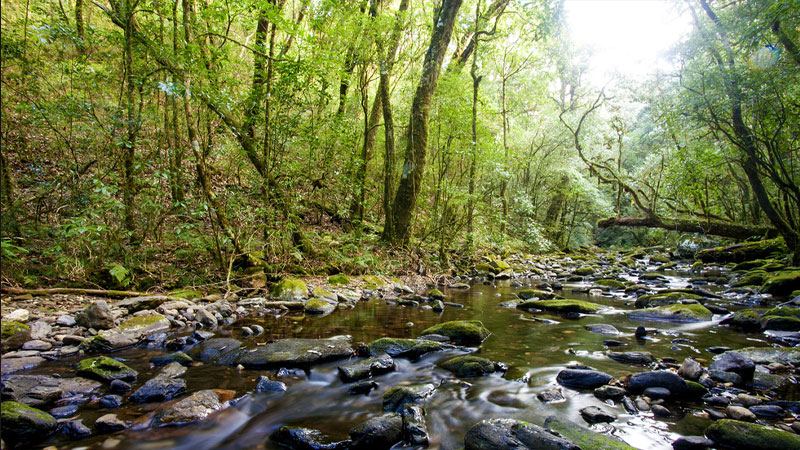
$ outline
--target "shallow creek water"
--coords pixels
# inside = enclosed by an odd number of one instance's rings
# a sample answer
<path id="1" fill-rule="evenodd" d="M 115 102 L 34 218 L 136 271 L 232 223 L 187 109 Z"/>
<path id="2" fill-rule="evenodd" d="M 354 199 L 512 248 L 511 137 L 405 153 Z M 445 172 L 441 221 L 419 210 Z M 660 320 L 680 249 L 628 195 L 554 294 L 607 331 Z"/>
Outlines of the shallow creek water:
<path id="1" fill-rule="evenodd" d="M 572 319 L 547 313 L 531 313 L 499 306 L 501 302 L 517 299 L 515 293 L 525 287 L 512 287 L 507 280 L 491 285 L 477 284 L 468 290 L 444 290 L 448 301 L 464 304 L 464 308 L 446 307 L 444 313 L 387 304 L 382 298 L 360 303 L 353 310 L 338 310 L 324 318 L 289 314 L 281 316 L 249 316 L 232 326 L 215 330 L 217 337 L 229 336 L 242 340 L 248 347 L 270 340 L 292 337 L 315 338 L 350 335 L 353 342 L 369 342 L 380 337 L 417 337 L 425 328 L 440 322 L 463 319 L 480 319 L 492 334 L 477 351 L 478 355 L 510 365 L 508 373 L 455 381 L 452 374 L 436 366 L 437 362 L 465 353 L 457 350 L 429 354 L 415 362 L 396 357 L 397 371 L 374 378 L 380 387 L 368 395 L 348 395 L 348 386 L 339 379 L 336 368 L 342 361 L 315 366 L 308 373 L 280 379 L 289 386 L 286 393 L 253 394 L 202 423 L 174 428 L 150 428 L 71 441 L 59 435 L 39 445 L 65 448 L 169 449 L 276 449 L 267 437 L 282 424 L 319 429 L 333 440 L 346 440 L 349 429 L 369 418 L 382 414 L 381 395 L 395 385 L 432 382 L 440 386 L 425 406 L 432 449 L 460 449 L 468 427 L 483 419 L 502 417 L 518 418 L 541 425 L 548 416 L 555 415 L 585 425 L 578 411 L 585 406 L 599 405 L 619 416 L 612 425 L 599 425 L 639 449 L 670 449 L 670 443 L 679 436 L 702 434 L 707 421 L 690 413 L 668 419 L 655 419 L 648 413 L 628 414 L 620 404 L 604 403 L 591 393 L 562 388 L 566 402 L 543 404 L 535 394 L 557 386 L 555 375 L 569 363 L 581 363 L 619 377 L 646 369 L 619 363 L 606 357 L 603 341 L 610 338 L 627 343 L 617 351 L 648 351 L 658 358 L 673 357 L 680 363 L 685 357 L 712 358 L 706 347 L 724 345 L 733 348 L 770 345 L 763 334 L 746 334 L 717 325 L 718 320 L 692 324 L 631 321 L 625 314 L 632 309 L 633 299 L 622 294 L 594 296 L 572 292 L 590 286 L 582 283 L 565 283 L 561 296 L 592 301 L 609 307 L 599 314 Z M 257 376 L 267 374 L 274 378 L 275 371 L 246 370 L 195 363 L 185 375 L 188 392 L 211 388 L 233 389 L 238 397 L 254 390 Z M 165 350 L 134 348 L 112 354 L 140 372 L 133 390 L 160 371 L 147 363 L 151 357 L 169 353 Z M 114 411 L 121 419 L 133 421 L 159 405 L 126 403 L 112 411 L 85 404 L 78 413 L 88 425 L 101 415 Z M 48 362 L 29 373 L 73 375 L 79 357 Z M 593 323 L 613 324 L 623 334 L 612 336 L 591 333 L 583 327 Z M 267 330 L 262 336 L 241 337 L 240 326 L 258 323 Z M 687 287 L 686 274 L 672 273 L 666 287 Z M 633 333 L 638 324 L 659 332 L 641 340 L 635 339 Z M 734 299 L 713 301 L 720 306 L 737 309 Z M 670 404 L 670 409 L 679 413 L 681 404 Z M 688 343 L 671 343 L 678 338 L 688 339 Z"/>

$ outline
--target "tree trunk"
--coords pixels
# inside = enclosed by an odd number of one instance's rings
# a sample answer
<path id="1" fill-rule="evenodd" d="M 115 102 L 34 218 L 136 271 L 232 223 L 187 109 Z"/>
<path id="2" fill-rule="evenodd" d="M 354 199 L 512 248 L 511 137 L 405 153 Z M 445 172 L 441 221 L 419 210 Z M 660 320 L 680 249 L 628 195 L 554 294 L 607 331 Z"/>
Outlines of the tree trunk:
<path id="1" fill-rule="evenodd" d="M 411 223 L 425 168 L 427 148 L 428 124 L 431 102 L 437 85 L 443 59 L 448 46 L 458 11 L 463 0 L 444 0 L 434 19 L 434 30 L 428 50 L 424 59 L 422 74 L 412 104 L 408 135 L 408 141 L 402 174 L 394 201 L 393 212 L 393 225 L 390 241 L 394 243 L 408 243 Z"/>
<path id="2" fill-rule="evenodd" d="M 79 41 L 78 46 L 80 50 L 83 50 L 85 43 L 85 30 L 83 18 L 83 0 L 76 0 L 75 5 L 75 10 L 74 12 L 76 24 L 76 31 Z"/>
<path id="3" fill-rule="evenodd" d="M 472 114 L 471 121 L 472 143 L 471 141 L 472 150 L 469 173 L 467 216 L 467 232 L 466 245 L 468 249 L 472 249 L 473 244 L 474 222 L 474 208 L 475 182 L 476 174 L 478 141 L 477 134 L 477 106 L 479 87 L 482 77 L 477 75 L 477 60 L 479 41 L 478 29 L 480 18 L 480 0 L 476 1 L 475 17 L 472 59 L 471 69 L 470 73 L 472 81 Z"/>
<path id="4" fill-rule="evenodd" d="M 356 191 L 350 208 L 351 216 L 351 220 L 357 224 L 363 220 L 366 189 L 366 183 L 368 163 L 371 158 L 378 129 L 378 122 L 380 118 L 382 110 L 382 99 L 379 91 L 375 97 L 369 116 L 365 114 L 364 131 L 364 138 L 360 157 L 357 162 L 355 179 Z M 365 95 L 368 95 L 365 88 Z"/>
<path id="5" fill-rule="evenodd" d="M 598 222 L 598 227 L 605 228 L 612 226 L 637 227 L 659 228 L 673 231 L 698 233 L 744 240 L 754 236 L 765 236 L 776 233 L 774 228 L 765 226 L 751 226 L 720 222 L 705 222 L 682 219 L 664 219 L 657 217 L 611 217 Z"/>
<path id="6" fill-rule="evenodd" d="M 124 214 L 124 224 L 127 231 L 132 235 L 135 230 L 134 214 L 135 180 L 135 144 L 139 119 L 136 113 L 134 103 L 134 82 L 132 56 L 133 48 L 132 44 L 133 24 L 133 5 L 132 1 L 126 1 L 124 17 L 126 18 L 126 26 L 124 30 L 125 47 L 123 56 L 124 60 L 125 81 L 126 87 L 125 107 L 127 120 L 126 127 L 127 134 L 124 146 L 123 163 L 124 177 L 123 192 Z"/>

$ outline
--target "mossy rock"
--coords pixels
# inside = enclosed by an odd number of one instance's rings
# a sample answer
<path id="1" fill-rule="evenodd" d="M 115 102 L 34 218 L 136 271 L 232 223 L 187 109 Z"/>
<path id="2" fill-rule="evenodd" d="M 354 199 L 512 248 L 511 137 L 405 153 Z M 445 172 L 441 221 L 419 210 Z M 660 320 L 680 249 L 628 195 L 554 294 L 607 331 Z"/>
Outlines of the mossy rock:
<path id="1" fill-rule="evenodd" d="M 678 264 L 674 262 L 669 262 L 661 265 L 655 270 L 658 272 L 662 272 L 675 268 Z"/>
<path id="2" fill-rule="evenodd" d="M 439 366 L 451 372 L 460 377 L 475 377 L 487 375 L 496 372 L 495 364 L 490 360 L 481 357 L 470 355 L 465 356 L 461 356 L 439 363 Z"/>
<path id="3" fill-rule="evenodd" d="M 787 271 L 779 272 L 775 275 L 768 278 L 761 288 L 762 292 L 771 294 L 774 296 L 789 296 L 800 284 L 800 270 L 791 270 Z"/>
<path id="4" fill-rule="evenodd" d="M 690 269 L 691 272 L 698 272 L 702 271 L 704 267 L 704 263 L 701 261 L 695 261 L 692 265 Z"/>
<path id="5" fill-rule="evenodd" d="M 545 422 L 545 427 L 557 433 L 577 446 L 582 450 L 637 450 L 630 446 L 616 438 L 605 434 L 599 433 L 579 425 L 551 415 Z"/>
<path id="6" fill-rule="evenodd" d="M 100 334 L 84 339 L 79 345 L 79 349 L 84 351 L 87 353 L 101 353 L 108 352 L 113 350 L 113 344 L 104 336 Z"/>
<path id="7" fill-rule="evenodd" d="M 494 272 L 494 268 L 490 265 L 486 263 L 480 263 L 476 264 L 474 269 L 477 273 L 482 274 L 493 274 Z"/>
<path id="8" fill-rule="evenodd" d="M 774 362 L 790 366 L 800 366 L 800 347 L 783 348 L 769 347 L 748 347 L 737 350 L 737 352 L 744 355 L 753 360 L 756 364 L 767 365 Z"/>
<path id="9" fill-rule="evenodd" d="M 774 272 L 782 270 L 786 268 L 786 265 L 782 263 L 778 262 L 770 262 L 761 266 L 761 269 L 767 272 Z"/>
<path id="10" fill-rule="evenodd" d="M 384 337 L 371 342 L 368 346 L 370 355 L 374 356 L 384 353 L 388 354 L 393 357 L 404 357 L 412 359 L 416 359 L 426 353 L 442 350 L 442 344 L 438 342 L 422 339 L 416 339 L 394 338 Z"/>
<path id="11" fill-rule="evenodd" d="M 481 321 L 473 320 L 468 321 L 455 321 L 445 322 L 431 327 L 421 332 L 424 335 L 436 334 L 446 336 L 452 341 L 460 345 L 477 346 L 490 335 L 490 331 L 486 329 Z"/>
<path id="12" fill-rule="evenodd" d="M 670 261 L 670 257 L 666 255 L 651 255 L 649 259 L 651 263 L 657 263 L 662 264 L 669 263 Z"/>
<path id="13" fill-rule="evenodd" d="M 444 300 L 445 296 L 443 292 L 437 289 L 432 289 L 427 293 L 427 297 L 437 300 Z"/>
<path id="14" fill-rule="evenodd" d="M 122 331 L 129 333 L 141 334 L 145 334 L 160 331 L 168 330 L 170 327 L 170 323 L 168 319 L 162 315 L 158 314 L 153 314 L 155 315 L 131 317 L 120 324 L 118 328 Z"/>
<path id="15" fill-rule="evenodd" d="M 0 324 L 0 332 L 2 339 L 0 346 L 2 349 L 2 353 L 19 349 L 26 342 L 30 339 L 30 328 L 28 325 L 18 322 L 11 321 L 5 322 L 5 321 Z"/>
<path id="16" fill-rule="evenodd" d="M 594 273 L 594 269 L 592 267 L 588 266 L 584 266 L 574 270 L 573 272 L 575 275 L 586 276 L 592 275 Z"/>
<path id="17" fill-rule="evenodd" d="M 79 362 L 77 368 L 77 375 L 96 380 L 109 382 L 117 379 L 124 380 L 134 380 L 139 375 L 136 371 L 123 363 L 106 356 L 100 356 L 86 359 Z"/>
<path id="18" fill-rule="evenodd" d="M 506 262 L 500 259 L 494 259 L 496 260 L 491 260 L 489 264 L 493 269 L 494 273 L 500 273 L 511 269 L 511 266 Z"/>
<path id="19" fill-rule="evenodd" d="M 666 292 L 652 295 L 643 295 L 637 298 L 635 305 L 636 308 L 644 308 L 668 305 L 675 304 L 685 300 L 692 300 L 696 301 L 702 299 L 702 297 L 696 294 L 677 292 Z"/>
<path id="20" fill-rule="evenodd" d="M 350 281 L 348 277 L 342 274 L 338 274 L 328 277 L 327 282 L 330 285 L 338 285 L 343 286 L 347 285 L 351 282 Z"/>
<path id="21" fill-rule="evenodd" d="M 769 315 L 765 313 L 760 322 L 761 328 L 764 330 L 787 331 L 800 331 L 800 317 Z"/>
<path id="22" fill-rule="evenodd" d="M 733 272 L 748 271 L 755 269 L 759 269 L 760 268 L 773 260 L 757 259 L 756 260 L 746 261 L 735 264 L 731 269 Z"/>
<path id="23" fill-rule="evenodd" d="M 711 424 L 705 431 L 705 435 L 721 448 L 733 448 L 753 450 L 800 450 L 800 436 L 769 426 L 728 419 L 721 419 Z"/>
<path id="24" fill-rule="evenodd" d="M 688 380 L 684 380 L 687 388 L 682 395 L 683 398 L 692 401 L 699 401 L 702 397 L 708 393 L 708 389 L 700 383 L 694 381 Z"/>
<path id="25" fill-rule="evenodd" d="M 642 320 L 661 321 L 687 323 L 705 321 L 711 320 L 713 313 L 702 305 L 698 304 L 673 304 L 635 311 L 628 314 L 628 318 L 634 320 Z"/>
<path id="26" fill-rule="evenodd" d="M 307 293 L 307 286 L 302 280 L 294 278 L 285 278 L 273 285 L 270 292 L 272 296 L 284 301 L 297 301 L 306 297 Z"/>
<path id="27" fill-rule="evenodd" d="M 312 291 L 312 296 L 333 302 L 338 302 L 338 296 L 334 293 L 320 287 L 314 287 Z"/>
<path id="28" fill-rule="evenodd" d="M 305 305 L 305 312 L 311 314 L 317 314 L 326 315 L 332 312 L 336 309 L 336 306 L 322 299 L 318 298 L 311 298 Z"/>
<path id="29" fill-rule="evenodd" d="M 176 362 L 184 366 L 191 366 L 194 361 L 189 355 L 181 351 L 175 353 L 154 357 L 149 360 L 150 363 L 156 366 L 162 366 L 170 364 Z"/>
<path id="30" fill-rule="evenodd" d="M 747 331 L 755 331 L 761 329 L 761 317 L 764 310 L 762 309 L 745 309 L 735 313 L 731 320 L 730 325 L 731 327 Z"/>
<path id="31" fill-rule="evenodd" d="M 41 441 L 57 430 L 58 426 L 57 420 L 49 414 L 43 411 L 15 401 L 3 401 L 0 407 L 0 426 L 2 430 L 2 439 L 12 445 L 16 446 L 21 443 Z"/>
<path id="32" fill-rule="evenodd" d="M 755 270 L 747 273 L 742 276 L 739 280 L 732 284 L 733 287 L 752 286 L 759 286 L 763 285 L 768 276 L 766 272 L 762 270 Z"/>
<path id="33" fill-rule="evenodd" d="M 380 277 L 372 275 L 367 275 L 362 277 L 363 282 L 365 283 L 365 287 L 369 289 L 377 289 L 382 287 L 386 285 L 386 282 Z"/>
<path id="34" fill-rule="evenodd" d="M 594 282 L 597 285 L 607 287 L 613 289 L 619 289 L 621 290 L 626 288 L 626 284 L 618 280 L 614 279 L 601 279 Z"/>
<path id="35" fill-rule="evenodd" d="M 557 299 L 555 300 L 532 300 L 521 302 L 516 308 L 525 310 L 530 309 L 538 309 L 560 313 L 574 313 L 591 314 L 600 311 L 604 306 L 586 301 L 563 299 Z"/>
<path id="36" fill-rule="evenodd" d="M 555 298 L 555 294 L 551 292 L 537 289 L 523 289 L 516 294 L 520 299 L 527 300 L 535 298 L 546 300 Z"/>
<path id="37" fill-rule="evenodd" d="M 195 290 L 185 289 L 180 289 L 178 290 L 172 291 L 167 294 L 168 296 L 183 299 L 195 299 L 203 297 L 203 293 L 199 291 Z"/>
<path id="38" fill-rule="evenodd" d="M 776 256 L 780 257 L 788 254 L 788 250 L 782 238 L 737 244 L 729 246 L 717 247 L 709 249 L 703 250 L 697 253 L 697 259 L 706 262 L 726 263 L 731 262 L 737 263 Z"/>
<path id="39" fill-rule="evenodd" d="M 664 275 L 657 272 L 648 272 L 643 274 L 638 277 L 643 280 L 660 280 L 664 279 Z"/>

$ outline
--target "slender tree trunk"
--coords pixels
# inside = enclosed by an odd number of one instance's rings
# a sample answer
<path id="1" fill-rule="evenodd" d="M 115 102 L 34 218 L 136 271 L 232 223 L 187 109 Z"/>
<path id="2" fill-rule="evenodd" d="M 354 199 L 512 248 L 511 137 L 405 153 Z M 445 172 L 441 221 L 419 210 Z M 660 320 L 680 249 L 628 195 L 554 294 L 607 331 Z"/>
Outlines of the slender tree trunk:
<path id="1" fill-rule="evenodd" d="M 124 224 L 127 231 L 133 235 L 135 228 L 134 214 L 135 180 L 135 174 L 136 138 L 139 119 L 135 111 L 134 98 L 135 92 L 132 57 L 133 48 L 132 44 L 133 24 L 133 5 L 132 1 L 125 1 L 125 10 L 126 26 L 124 32 L 125 45 L 124 52 L 124 64 L 126 91 L 125 103 L 126 115 L 126 126 L 127 134 L 124 148 L 123 163 L 124 177 L 123 192 L 124 214 Z"/>
<path id="2" fill-rule="evenodd" d="M 469 173 L 468 201 L 467 210 L 467 240 L 466 244 L 468 249 L 473 248 L 474 218 L 474 204 L 477 158 L 478 141 L 477 132 L 477 104 L 479 87 L 482 77 L 477 75 L 477 60 L 479 41 L 478 31 L 480 19 L 480 0 L 476 2 L 473 45 L 472 64 L 470 73 L 472 80 L 472 115 L 471 120 L 472 142 L 471 141 L 472 150 Z"/>
<path id="3" fill-rule="evenodd" d="M 501 114 L 503 137 L 504 161 L 504 166 L 506 173 L 510 173 L 509 160 L 509 150 L 507 138 L 509 129 L 508 122 L 508 114 L 506 100 L 506 85 L 508 80 L 504 75 L 501 80 Z M 508 181 L 504 176 L 501 186 L 502 219 L 501 224 L 501 236 L 505 236 L 508 219 L 508 196 L 507 191 L 508 185 Z"/>
<path id="4" fill-rule="evenodd" d="M 378 92 L 375 98 L 369 115 L 365 115 L 364 126 L 365 124 L 363 143 L 360 158 L 357 162 L 355 182 L 356 184 L 356 191 L 350 208 L 351 214 L 351 219 L 355 222 L 360 222 L 363 220 L 366 189 L 367 170 L 372 154 L 378 129 L 378 123 L 380 119 L 382 110 L 382 102 L 380 92 Z"/>
<path id="5" fill-rule="evenodd" d="M 463 0 L 444 0 L 434 17 L 434 29 L 429 47 L 424 59 L 422 74 L 412 104 L 405 159 L 400 181 L 394 201 L 392 234 L 389 241 L 396 243 L 408 243 L 412 219 L 426 164 L 428 131 L 428 122 L 432 98 L 437 86 L 443 59 L 449 43 L 457 14 Z"/>
<path id="6" fill-rule="evenodd" d="M 75 10 L 74 12 L 76 24 L 76 31 L 79 41 L 78 46 L 81 51 L 85 46 L 85 30 L 83 16 L 83 0 L 75 0 Z"/>
<path id="7" fill-rule="evenodd" d="M 269 43 L 266 79 L 264 81 L 266 93 L 265 108 L 265 124 L 263 153 L 265 172 L 263 179 L 264 198 L 262 207 L 264 211 L 263 222 L 264 255 L 267 255 L 266 248 L 269 241 L 269 234 L 271 221 L 270 194 L 270 188 L 269 183 L 270 175 L 269 170 L 270 166 L 269 162 L 271 157 L 272 149 L 272 124 L 271 119 L 273 78 L 274 74 L 274 63 L 273 59 L 274 55 L 275 43 L 277 25 L 272 22 Z"/>
<path id="8" fill-rule="evenodd" d="M 358 43 L 358 39 L 353 39 L 349 47 L 345 58 L 343 70 L 340 80 L 339 93 L 339 102 L 336 114 L 337 117 L 342 115 L 345 109 L 347 94 L 350 85 L 352 74 L 358 62 L 358 56 L 357 52 Z M 368 4 L 367 0 L 363 0 L 360 6 L 361 15 L 365 12 Z M 371 0 L 370 11 L 377 7 L 378 0 Z M 358 27 L 356 36 L 361 36 L 361 27 Z"/>

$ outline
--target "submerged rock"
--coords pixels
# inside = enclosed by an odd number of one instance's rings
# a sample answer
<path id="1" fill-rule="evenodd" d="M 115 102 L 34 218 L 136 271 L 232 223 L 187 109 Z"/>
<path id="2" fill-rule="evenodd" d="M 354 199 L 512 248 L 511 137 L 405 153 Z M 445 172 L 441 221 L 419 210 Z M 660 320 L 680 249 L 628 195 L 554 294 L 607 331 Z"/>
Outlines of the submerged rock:
<path id="1" fill-rule="evenodd" d="M 554 432 L 569 440 L 584 450 L 635 450 L 635 448 L 626 444 L 618 438 L 604 434 L 599 433 L 572 422 L 561 419 L 555 416 L 550 416 L 545 421 L 545 427 Z"/>
<path id="2" fill-rule="evenodd" d="M 382 402 L 384 411 L 389 412 L 400 412 L 405 404 L 417 404 L 421 403 L 427 398 L 433 394 L 435 387 L 432 383 L 406 386 L 396 386 L 384 393 Z"/>
<path id="3" fill-rule="evenodd" d="M 714 362 L 710 365 L 709 370 L 714 371 L 730 372 L 735 373 L 741 377 L 743 381 L 747 381 L 752 380 L 755 370 L 755 364 L 752 359 L 736 351 L 729 351 L 714 357 Z"/>
<path id="4" fill-rule="evenodd" d="M 522 450 L 526 449 L 581 450 L 578 446 L 563 437 L 559 436 L 548 430 L 533 424 L 512 419 L 500 418 L 496 419 L 484 420 L 469 428 L 465 436 L 465 450 Z"/>
<path id="5" fill-rule="evenodd" d="M 390 448 L 402 440 L 403 436 L 403 420 L 401 414 L 393 412 L 377 417 L 371 418 L 350 430 L 349 434 L 352 441 L 352 449 L 357 450 L 382 450 Z"/>
<path id="6" fill-rule="evenodd" d="M 389 372 L 395 369 L 394 360 L 387 354 L 381 354 L 361 360 L 348 363 L 338 367 L 339 375 L 343 382 L 347 383 L 356 381 Z"/>
<path id="7" fill-rule="evenodd" d="M 630 352 L 613 352 L 609 351 L 605 354 L 612 360 L 625 364 L 648 366 L 655 363 L 656 359 L 650 352 L 640 352 L 636 351 Z"/>
<path id="8" fill-rule="evenodd" d="M 531 300 L 522 302 L 517 305 L 517 308 L 525 310 L 532 309 L 538 309 L 560 313 L 572 313 L 591 314 L 599 311 L 604 307 L 601 305 L 584 301 L 576 300 L 559 299 L 555 300 Z"/>
<path id="9" fill-rule="evenodd" d="M 332 442 L 321 432 L 317 430 L 297 427 L 283 426 L 271 434 L 269 439 L 282 446 L 295 450 L 333 450 L 346 449 L 350 446 L 350 441 L 336 442 Z"/>
<path id="10" fill-rule="evenodd" d="M 379 338 L 368 345 L 370 355 L 377 355 L 385 353 L 393 357 L 406 357 L 412 359 L 416 359 L 426 353 L 442 350 L 443 347 L 441 343 L 425 339 L 382 338 Z"/>
<path id="11" fill-rule="evenodd" d="M 454 321 L 442 323 L 429 328 L 423 331 L 421 335 L 436 334 L 446 336 L 452 341 L 459 345 L 474 346 L 480 345 L 491 333 L 486 329 L 481 321 L 473 320 L 468 321 Z"/>
<path id="12" fill-rule="evenodd" d="M 599 371 L 579 369 L 564 369 L 558 373 L 556 379 L 558 383 L 566 387 L 577 389 L 594 389 L 607 384 L 614 378 L 610 375 Z"/>
<path id="13" fill-rule="evenodd" d="M 711 320 L 713 313 L 702 305 L 698 304 L 674 304 L 634 311 L 628 314 L 628 318 L 634 320 L 664 321 L 671 322 L 686 322 L 684 323 L 706 321 Z"/>
<path id="14" fill-rule="evenodd" d="M 353 354 L 354 350 L 350 345 L 349 339 L 340 338 L 318 339 L 299 339 L 294 338 L 275 341 L 243 353 L 235 360 L 235 364 L 240 364 L 247 368 L 269 368 L 292 367 L 306 368 L 319 363 L 345 358 Z"/>
<path id="15" fill-rule="evenodd" d="M 718 447 L 754 450 L 800 450 L 800 436 L 768 426 L 728 419 L 722 419 L 713 423 L 706 429 L 705 433 Z"/>
<path id="16" fill-rule="evenodd" d="M 177 362 L 173 362 L 165 367 L 158 375 L 148 381 L 130 396 L 131 401 L 142 403 L 147 402 L 159 402 L 169 400 L 183 394 L 186 390 L 186 382 L 179 376 L 186 372 L 186 368 Z"/>
<path id="17" fill-rule="evenodd" d="M 23 442 L 37 442 L 43 440 L 48 436 L 56 431 L 58 427 L 58 423 L 56 419 L 48 413 L 21 403 L 13 401 L 3 401 L 0 407 L 0 427 L 3 439 L 13 445 L 16 445 Z"/>
<path id="18" fill-rule="evenodd" d="M 616 416 L 615 415 L 596 406 L 589 406 L 581 409 L 580 412 L 581 416 L 590 424 L 609 422 L 612 422 L 616 420 Z"/>
<path id="19" fill-rule="evenodd" d="M 591 332 L 606 335 L 616 335 L 620 334 L 618 329 L 612 325 L 608 324 L 592 324 L 584 326 L 585 329 Z"/>
<path id="20" fill-rule="evenodd" d="M 203 362 L 208 362 L 223 365 L 227 365 L 232 364 L 234 360 L 238 357 L 241 350 L 242 343 L 235 339 L 231 338 L 212 338 L 202 342 L 192 349 L 189 353 L 192 358 L 197 359 Z"/>

